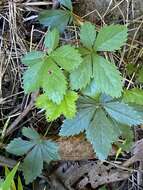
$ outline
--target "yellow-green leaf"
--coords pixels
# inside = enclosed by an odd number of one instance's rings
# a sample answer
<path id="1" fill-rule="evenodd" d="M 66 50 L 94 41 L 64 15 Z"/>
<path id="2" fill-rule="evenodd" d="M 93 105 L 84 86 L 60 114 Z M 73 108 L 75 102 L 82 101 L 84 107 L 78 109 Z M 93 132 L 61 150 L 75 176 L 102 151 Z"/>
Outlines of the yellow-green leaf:
<path id="1" fill-rule="evenodd" d="M 70 118 L 74 117 L 74 116 L 76 112 L 76 101 L 78 97 L 77 93 L 76 93 L 73 91 L 68 91 L 64 97 L 64 98 L 61 102 L 61 103 L 57 105 L 58 104 L 54 103 L 51 101 L 49 99 L 45 94 L 39 96 L 36 101 L 36 106 L 38 107 L 46 110 L 46 117 L 48 121 L 52 121 L 56 119 L 61 115 L 63 114 L 65 117 Z"/>

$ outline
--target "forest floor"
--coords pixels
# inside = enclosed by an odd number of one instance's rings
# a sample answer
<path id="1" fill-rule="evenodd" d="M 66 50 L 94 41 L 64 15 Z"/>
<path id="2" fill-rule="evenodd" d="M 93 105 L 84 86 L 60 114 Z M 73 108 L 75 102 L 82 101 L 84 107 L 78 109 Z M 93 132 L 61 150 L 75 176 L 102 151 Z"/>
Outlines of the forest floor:
<path id="1" fill-rule="evenodd" d="M 1 171 L 0 175 L 3 176 L 3 166 L 6 165 L 11 168 L 16 161 L 16 157 L 10 157 L 4 150 L 5 145 L 12 139 L 21 135 L 21 129 L 25 126 L 32 127 L 44 134 L 49 126 L 53 126 L 51 130 L 47 134 L 53 136 L 58 133 L 63 118 L 59 119 L 52 123 L 47 123 L 44 117 L 44 114 L 35 108 L 34 103 L 35 94 L 29 95 L 24 94 L 23 88 L 22 77 L 26 67 L 21 63 L 20 58 L 28 52 L 34 49 L 42 49 L 42 44 L 47 28 L 40 25 L 37 18 L 40 11 L 53 8 L 57 1 L 39 0 L 0 0 L 0 139 L 1 155 L 0 159 Z M 78 155 L 79 162 L 77 158 L 73 149 L 76 145 L 72 145 L 77 139 L 71 139 L 65 142 L 58 140 L 61 143 L 63 158 L 66 158 L 64 143 L 69 143 L 69 146 L 73 146 L 71 149 L 71 154 L 70 161 L 60 161 L 47 166 L 47 169 L 41 178 L 38 178 L 33 184 L 26 186 L 23 179 L 23 189 L 28 190 L 77 190 L 90 190 L 95 189 L 108 190 L 138 190 L 143 189 L 143 160 L 133 157 L 133 151 L 124 153 L 115 161 L 115 152 L 110 156 L 108 160 L 104 163 L 93 157 L 93 152 L 89 146 L 89 157 L 92 160 L 84 160 L 81 151 Z M 136 86 L 142 88 L 143 77 L 138 77 L 140 69 L 143 74 L 143 11 L 143 3 L 139 4 L 133 0 L 129 1 L 125 0 L 109 1 L 103 6 L 95 0 L 85 1 L 76 0 L 74 3 L 75 10 L 86 20 L 92 21 L 98 28 L 104 24 L 118 23 L 123 24 L 128 24 L 129 30 L 129 35 L 128 42 L 120 52 L 109 55 L 115 60 L 124 77 L 126 89 Z M 139 140 L 143 138 L 143 126 L 134 129 L 134 134 L 135 146 L 138 151 L 140 157 L 143 156 L 143 143 L 139 146 Z M 77 28 L 73 26 L 72 36 L 69 31 L 63 35 L 63 41 L 68 40 L 73 42 L 76 41 Z M 85 143 L 81 145 L 79 150 L 89 145 Z"/>

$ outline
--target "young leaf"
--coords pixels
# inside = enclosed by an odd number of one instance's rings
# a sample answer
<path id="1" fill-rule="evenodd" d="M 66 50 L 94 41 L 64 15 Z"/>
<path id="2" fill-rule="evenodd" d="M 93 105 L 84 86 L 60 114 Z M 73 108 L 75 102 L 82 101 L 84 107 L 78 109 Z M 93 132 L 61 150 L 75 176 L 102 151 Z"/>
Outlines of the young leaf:
<path id="1" fill-rule="evenodd" d="M 34 64 L 25 72 L 23 76 L 24 84 L 24 89 L 26 93 L 29 93 L 34 91 L 42 87 L 45 92 L 49 98 L 50 99 L 54 102 L 56 103 L 60 103 L 63 98 L 64 95 L 67 87 L 66 85 L 66 81 L 65 77 L 63 73 L 60 69 L 51 59 L 47 58 L 45 58 L 42 62 L 38 62 Z"/>
<path id="2" fill-rule="evenodd" d="M 89 126 L 86 131 L 86 136 L 89 141 L 90 141 L 93 146 L 94 150 L 95 150 L 98 157 L 102 160 L 106 159 L 111 149 L 111 146 L 112 144 L 117 138 L 120 134 L 116 129 L 113 122 L 108 118 L 107 117 L 105 112 L 101 109 L 100 109 L 96 111 L 95 116 L 91 122 Z"/>
<path id="3" fill-rule="evenodd" d="M 56 47 L 57 49 L 57 47 L 59 43 L 59 31 L 55 28 L 51 31 L 49 30 L 45 37 L 44 44 L 47 49 L 48 47 L 48 53 L 51 53 Z"/>
<path id="4" fill-rule="evenodd" d="M 63 114 L 66 118 L 71 118 L 75 116 L 76 110 L 76 106 L 75 101 L 76 101 L 78 97 L 77 93 L 76 93 L 72 91 L 68 91 L 64 97 L 64 98 L 59 105 L 56 104 L 49 100 L 47 96 L 43 94 L 38 97 L 36 101 L 36 105 L 38 108 L 42 108 L 46 110 L 46 117 L 48 121 L 52 121 L 56 119 L 61 115 Z"/>
<path id="5" fill-rule="evenodd" d="M 39 138 L 36 134 L 38 133 L 36 131 L 24 128 L 22 132 L 23 134 L 24 135 L 29 137 L 30 139 L 31 137 L 30 141 L 26 141 L 19 138 L 20 139 L 15 139 L 10 143 L 6 149 L 9 152 L 16 155 L 22 155 L 26 153 L 27 153 L 27 156 L 25 158 L 22 166 L 26 183 L 27 184 L 31 182 L 38 176 L 39 176 L 43 168 L 43 161 L 46 161 L 48 164 L 51 160 L 55 160 L 59 159 L 58 148 L 57 144 L 49 140 L 42 139 L 39 134 Z M 29 130 L 29 135 L 27 135 L 27 134 Z M 29 147 L 28 145 L 29 143 Z M 18 146 L 19 144 L 19 148 Z"/>
<path id="6" fill-rule="evenodd" d="M 127 103 L 134 103 L 139 105 L 143 105 L 143 90 L 142 89 L 134 88 L 130 90 L 125 90 L 123 96 L 123 101 Z"/>
<path id="7" fill-rule="evenodd" d="M 96 32 L 94 24 L 93 26 L 90 22 L 86 22 L 81 26 L 80 35 L 80 39 L 81 43 L 85 46 L 84 47 L 91 49 L 92 49 L 95 42 L 96 36 Z"/>
<path id="8" fill-rule="evenodd" d="M 73 9 L 71 0 L 59 0 L 60 3 L 66 7 L 71 10 Z"/>
<path id="9" fill-rule="evenodd" d="M 79 66 L 79 67 L 72 72 L 71 71 L 70 78 L 71 88 L 76 90 L 86 87 L 87 84 L 89 84 L 91 76 L 92 76 L 92 69 L 91 60 L 91 56 L 88 56 L 84 57 L 83 61 Z"/>
<path id="10" fill-rule="evenodd" d="M 140 115 L 139 112 L 138 112 L 130 106 L 126 104 L 118 102 L 108 102 L 110 103 L 106 103 L 104 106 L 105 109 L 111 117 L 115 119 L 117 122 L 131 126 L 134 125 L 138 125 L 143 123 L 143 120 Z"/>
<path id="11" fill-rule="evenodd" d="M 102 57 L 95 54 L 93 54 L 93 74 L 94 80 L 96 84 L 97 89 L 102 93 L 104 93 L 113 97 L 119 97 L 121 96 L 122 88 L 122 77 L 120 76 L 120 72 L 119 72 L 114 64 L 112 64 L 107 60 Z"/>
<path id="12" fill-rule="evenodd" d="M 57 28 L 59 31 L 63 32 L 65 28 L 72 19 L 71 14 L 69 11 L 61 10 L 45 10 L 47 11 L 42 11 L 39 15 L 39 19 L 40 23 L 44 25 L 45 26 L 50 26 L 53 30 L 53 28 Z"/>
<path id="13" fill-rule="evenodd" d="M 126 26 L 118 25 L 108 25 L 110 26 L 105 26 L 100 30 L 96 40 L 95 43 L 94 47 L 96 51 L 113 51 L 117 50 L 121 48 L 121 46 L 123 46 L 127 40 L 128 30 Z"/>
<path id="14" fill-rule="evenodd" d="M 51 58 L 60 66 L 64 69 L 70 72 L 77 68 L 80 64 L 82 61 L 81 55 L 79 54 L 78 50 L 77 50 L 71 46 L 69 45 L 65 45 L 57 49 L 51 54 Z"/>
<path id="15" fill-rule="evenodd" d="M 28 53 L 24 56 L 23 57 L 21 60 L 23 64 L 31 66 L 32 65 L 38 62 L 42 62 L 44 59 L 46 55 L 45 52 L 39 51 L 33 51 Z"/>

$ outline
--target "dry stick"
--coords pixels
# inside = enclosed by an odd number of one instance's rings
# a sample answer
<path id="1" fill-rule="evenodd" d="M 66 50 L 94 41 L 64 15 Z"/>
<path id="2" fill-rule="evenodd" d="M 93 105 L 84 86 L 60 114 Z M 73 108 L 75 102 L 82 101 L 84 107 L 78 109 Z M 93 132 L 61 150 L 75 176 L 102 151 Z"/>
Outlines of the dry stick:
<path id="1" fill-rule="evenodd" d="M 18 162 L 15 160 L 8 158 L 5 157 L 0 155 L 0 166 L 8 166 L 9 168 L 13 168 Z"/>
<path id="2" fill-rule="evenodd" d="M 6 132 L 5 137 L 7 136 L 16 130 L 17 128 L 16 129 L 17 126 L 24 117 L 30 112 L 34 105 L 35 100 L 39 92 L 34 92 L 36 93 L 32 93 L 31 98 L 31 100 L 27 107 L 14 121 L 9 127 Z"/>

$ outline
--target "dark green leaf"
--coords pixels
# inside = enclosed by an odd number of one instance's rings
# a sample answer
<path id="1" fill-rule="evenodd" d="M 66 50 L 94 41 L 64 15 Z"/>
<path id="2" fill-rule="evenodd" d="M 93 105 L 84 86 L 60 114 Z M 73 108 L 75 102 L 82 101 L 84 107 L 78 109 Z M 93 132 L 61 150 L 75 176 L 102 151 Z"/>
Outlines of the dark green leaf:
<path id="1" fill-rule="evenodd" d="M 143 69 L 142 67 L 139 71 L 139 73 L 137 75 L 137 81 L 141 83 L 143 83 Z"/>
<path id="2" fill-rule="evenodd" d="M 131 127 L 126 125 L 119 125 L 119 127 L 122 133 L 121 134 L 122 137 L 124 141 L 122 144 L 118 142 L 119 143 L 115 143 L 121 148 L 122 148 L 123 151 L 130 151 L 130 150 L 132 146 L 134 141 L 132 140 L 134 140 L 134 136 L 133 131 Z"/>
<path id="3" fill-rule="evenodd" d="M 30 141 L 26 141 L 21 139 L 22 138 L 15 139 L 7 146 L 6 150 L 11 153 L 19 156 L 27 153 L 27 155 L 24 160 L 22 167 L 24 174 L 25 179 L 27 184 L 31 182 L 38 176 L 41 174 L 43 167 L 43 161 L 45 161 L 48 163 L 52 160 L 57 160 L 59 159 L 58 148 L 57 144 L 49 140 L 46 140 L 40 136 L 37 132 L 32 129 L 28 128 L 24 128 L 22 132 L 24 136 L 30 138 Z M 29 131 L 29 135 L 28 133 Z"/>
<path id="4" fill-rule="evenodd" d="M 40 88 L 41 84 L 42 83 L 41 78 L 44 68 L 43 66 L 44 62 L 44 61 L 39 62 L 37 61 L 36 60 L 35 64 L 31 65 L 32 66 L 28 68 L 23 75 L 23 77 L 24 89 L 25 93 L 29 93 L 37 90 Z"/>
<path id="5" fill-rule="evenodd" d="M 44 10 L 46 11 L 42 11 L 39 15 L 39 19 L 40 23 L 44 25 L 45 26 L 50 26 L 52 28 L 56 28 L 62 32 L 63 32 L 65 28 L 68 24 L 71 19 L 72 21 L 71 17 L 71 13 L 69 11 L 61 10 Z"/>
<path id="6" fill-rule="evenodd" d="M 139 105 L 143 105 L 143 90 L 142 89 L 134 88 L 130 90 L 124 90 L 123 99 L 124 102 L 129 103 L 134 103 Z"/>
<path id="7" fill-rule="evenodd" d="M 10 142 L 7 146 L 6 149 L 9 153 L 14 154 L 20 156 L 18 155 L 23 155 L 27 153 L 35 144 L 32 142 L 27 141 L 23 140 L 20 138 L 16 138 Z"/>
<path id="8" fill-rule="evenodd" d="M 126 66 L 126 72 L 128 76 L 133 74 L 136 70 L 136 65 L 132 63 L 128 64 Z"/>
<path id="9" fill-rule="evenodd" d="M 31 128 L 24 127 L 22 130 L 22 132 L 23 136 L 24 136 L 32 140 L 35 140 L 40 139 L 40 136 L 37 132 L 37 131 Z"/>
<path id="10" fill-rule="evenodd" d="M 88 49 L 83 47 L 79 47 L 78 50 L 80 54 L 84 57 L 90 55 L 91 55 L 91 51 Z"/>
<path id="11" fill-rule="evenodd" d="M 67 136 L 67 137 L 75 135 L 80 133 L 87 129 L 88 126 L 92 118 L 93 114 L 95 111 L 95 110 L 91 108 L 87 108 L 82 110 L 78 113 L 77 114 L 75 118 L 70 120 L 69 119 L 65 120 L 60 131 L 60 136 Z"/>
<path id="12" fill-rule="evenodd" d="M 43 160 L 41 151 L 41 147 L 37 145 L 37 146 L 34 147 L 28 154 L 24 160 L 23 164 L 22 168 L 23 167 L 24 176 L 26 184 L 28 184 L 34 180 L 38 176 L 42 173 L 43 165 Z"/>
<path id="13" fill-rule="evenodd" d="M 80 98 L 78 102 L 78 112 L 75 118 L 73 119 L 69 119 L 65 120 L 61 128 L 60 133 L 61 136 L 71 136 L 79 133 L 84 131 L 89 126 L 90 122 L 92 119 L 94 113 L 96 109 L 95 105 L 95 101 L 89 98 Z"/>
<path id="14" fill-rule="evenodd" d="M 49 140 L 47 141 L 43 141 L 41 148 L 42 156 L 43 160 L 48 163 L 53 160 L 57 160 L 60 159 L 59 153 L 58 155 L 57 152 L 58 154 L 58 149 L 59 149 L 56 143 L 53 142 Z"/>
<path id="15" fill-rule="evenodd" d="M 111 148 L 112 143 L 116 141 L 120 135 L 124 137 L 122 138 L 126 138 L 128 132 L 124 131 L 128 131 L 129 127 L 121 124 L 124 123 L 130 125 L 137 124 L 141 123 L 143 120 L 142 120 L 140 115 L 137 114 L 141 112 L 139 112 L 135 111 L 133 107 L 127 105 L 119 102 L 115 102 L 112 98 L 108 96 L 103 96 L 105 97 L 99 98 L 80 97 L 78 101 L 78 112 L 75 118 L 71 120 L 65 120 L 61 128 L 60 135 L 63 136 L 69 136 L 78 134 L 85 131 L 87 138 L 92 144 L 95 151 L 99 158 L 100 159 L 106 159 Z M 129 141 L 129 139 L 127 139 L 127 143 L 130 142 L 131 144 L 131 137 Z"/>
<path id="16" fill-rule="evenodd" d="M 113 122 L 108 118 L 107 117 L 105 112 L 101 109 L 97 110 L 94 117 L 86 131 L 86 135 L 87 139 L 91 142 L 97 155 L 99 158 L 99 159 L 103 160 L 107 158 L 107 156 L 109 153 L 110 152 L 112 143 L 115 141 L 120 134 L 116 129 Z"/>

